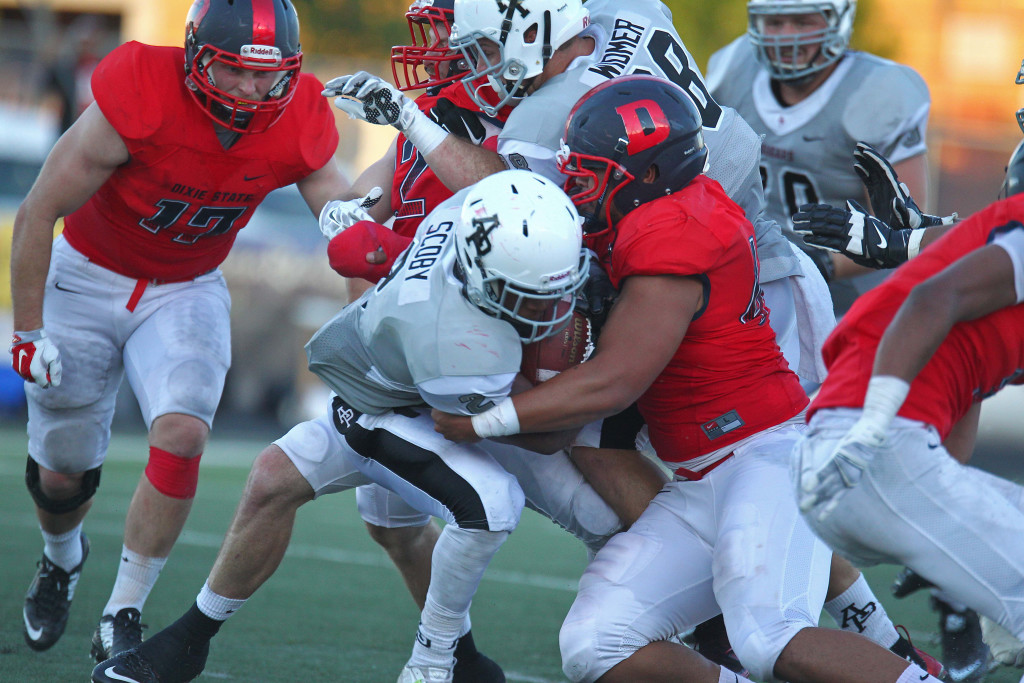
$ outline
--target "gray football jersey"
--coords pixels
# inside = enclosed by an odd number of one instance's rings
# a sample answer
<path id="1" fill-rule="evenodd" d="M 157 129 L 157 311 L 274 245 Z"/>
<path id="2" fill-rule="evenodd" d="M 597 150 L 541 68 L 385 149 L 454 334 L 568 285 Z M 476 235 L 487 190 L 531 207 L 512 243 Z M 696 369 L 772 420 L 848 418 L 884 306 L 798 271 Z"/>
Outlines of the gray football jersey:
<path id="1" fill-rule="evenodd" d="M 768 216 L 779 223 L 788 238 L 801 242 L 801 238 L 793 233 L 791 217 L 802 204 L 820 202 L 842 207 L 851 198 L 868 208 L 865 189 L 853 169 L 852 153 L 857 141 L 862 140 L 872 145 L 895 164 L 926 151 L 925 133 L 930 104 L 929 90 L 921 77 L 909 67 L 862 52 L 849 50 L 829 77 L 809 98 L 791 107 L 781 106 L 772 92 L 768 73 L 761 67 L 749 39 L 744 35 L 713 55 L 708 63 L 708 85 L 715 99 L 734 108 L 763 137 L 760 167 Z M 884 274 L 873 274 L 830 284 L 837 310 L 846 311 L 854 297 L 884 279 Z"/>
<path id="2" fill-rule="evenodd" d="M 306 346 L 309 368 L 355 409 L 375 415 L 393 408 L 426 404 L 416 385 L 439 378 L 466 378 L 466 382 L 450 382 L 454 397 L 472 401 L 477 391 L 472 378 L 518 372 L 521 361 L 521 342 L 512 324 L 490 316 L 469 302 L 462 293 L 462 283 L 454 276 L 455 254 L 454 246 L 455 228 L 467 188 L 441 203 L 422 221 L 413 240 L 385 278 L 318 330 Z M 502 397 L 482 396 L 477 401 Z"/>
<path id="3" fill-rule="evenodd" d="M 563 181 L 553 164 L 553 154 L 559 147 L 570 112 L 577 101 L 591 88 L 617 76 L 635 74 L 649 74 L 670 80 L 688 92 L 701 112 L 705 141 L 709 151 L 708 176 L 719 182 L 730 197 L 740 205 L 754 224 L 761 267 L 761 281 L 766 282 L 800 272 L 789 246 L 772 223 L 757 219 L 764 202 L 758 167 L 760 142 L 758 136 L 733 109 L 721 106 L 711 97 L 698 67 L 673 26 L 670 11 L 660 0 L 588 0 L 585 5 L 590 12 L 591 24 L 586 33 L 595 39 L 597 48 L 592 55 L 576 59 L 567 71 L 552 78 L 514 108 L 500 134 L 498 150 L 513 168 L 529 168 L 559 183 Z"/>

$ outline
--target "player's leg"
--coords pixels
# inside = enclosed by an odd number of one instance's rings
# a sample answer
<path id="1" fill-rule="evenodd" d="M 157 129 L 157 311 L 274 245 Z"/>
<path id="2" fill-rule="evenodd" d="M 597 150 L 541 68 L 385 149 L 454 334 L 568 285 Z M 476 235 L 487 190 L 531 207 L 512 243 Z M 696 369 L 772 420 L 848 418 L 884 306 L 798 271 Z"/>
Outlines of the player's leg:
<path id="1" fill-rule="evenodd" d="M 35 650 L 44 650 L 56 643 L 64 631 L 77 584 L 89 550 L 89 543 L 81 528 L 100 481 L 100 469 L 107 452 L 117 390 L 123 376 L 120 347 L 109 313 L 112 293 L 101 275 L 113 274 L 96 267 L 62 241 L 54 244 L 49 282 L 59 282 L 61 287 L 48 287 L 44 298 L 44 326 L 61 353 L 64 373 L 61 385 L 44 389 L 27 382 L 25 386 L 28 406 L 28 458 L 25 481 L 31 494 L 44 543 L 43 554 L 25 600 L 23 612 L 25 640 Z"/>
<path id="2" fill-rule="evenodd" d="M 369 482 L 354 465 L 355 454 L 345 446 L 328 414 L 315 420 L 299 424 L 261 452 L 254 462 L 234 517 L 210 574 L 192 607 L 174 623 L 151 637 L 137 647 L 100 664 L 94 669 L 93 680 L 103 683 L 124 680 L 116 676 L 138 676 L 152 671 L 163 681 L 189 681 L 203 670 L 211 640 L 220 628 L 273 573 L 280 564 L 289 543 L 297 508 L 319 495 L 346 490 Z"/>
<path id="3" fill-rule="evenodd" d="M 356 488 L 357 506 L 371 537 L 383 547 L 401 574 L 408 589 L 421 612 L 424 607 L 431 576 L 432 554 L 441 529 L 431 517 L 412 508 L 397 494 L 377 484 L 369 484 Z M 477 650 L 468 613 L 454 651 L 456 662 L 453 672 L 453 683 L 502 683 L 505 678 L 500 666 Z"/>
<path id="4" fill-rule="evenodd" d="M 579 592 L 562 626 L 559 639 L 564 673 L 573 682 L 693 681 L 713 683 L 742 680 L 683 645 L 670 640 L 675 634 L 688 630 L 720 611 L 713 594 L 710 544 L 700 533 L 714 528 L 710 502 L 713 492 L 708 482 L 671 482 L 658 494 L 638 520 L 629 529 L 612 537 L 588 566 L 581 579 Z"/>
<path id="5" fill-rule="evenodd" d="M 230 360 L 229 298 L 222 278 L 216 272 L 189 283 L 147 286 L 134 310 L 123 313 L 132 331 L 124 346 L 125 371 L 149 429 L 149 460 L 133 495 L 126 518 L 124 542 L 116 580 L 93 639 L 93 656 L 100 662 L 141 642 L 140 616 L 145 603 L 189 515 L 198 482 L 200 460 L 220 397 Z"/>
<path id="6" fill-rule="evenodd" d="M 417 635 L 403 678 L 421 674 L 430 680 L 447 680 L 454 665 L 454 650 L 465 623 L 472 597 L 490 560 L 518 521 L 524 502 L 523 493 L 516 480 L 478 446 L 454 444 L 435 432 L 429 414 L 424 411 L 405 411 L 374 416 L 361 415 L 350 407 L 342 405 L 347 415 L 356 415 L 338 427 L 354 450 L 362 456 L 359 466 L 369 478 L 399 494 L 416 509 L 444 519 L 447 523 L 438 540 L 432 556 L 431 578 Z"/>
<path id="7" fill-rule="evenodd" d="M 736 448 L 733 459 L 708 475 L 719 491 L 715 499 L 718 533 L 714 553 L 714 592 L 723 611 L 729 635 L 741 662 L 759 679 L 869 683 L 904 681 L 905 671 L 932 681 L 923 670 L 865 638 L 843 631 L 816 627 L 825 596 L 831 564 L 831 551 L 815 536 L 800 516 L 794 497 L 790 495 L 789 457 L 800 429 L 790 426 L 761 434 Z"/>

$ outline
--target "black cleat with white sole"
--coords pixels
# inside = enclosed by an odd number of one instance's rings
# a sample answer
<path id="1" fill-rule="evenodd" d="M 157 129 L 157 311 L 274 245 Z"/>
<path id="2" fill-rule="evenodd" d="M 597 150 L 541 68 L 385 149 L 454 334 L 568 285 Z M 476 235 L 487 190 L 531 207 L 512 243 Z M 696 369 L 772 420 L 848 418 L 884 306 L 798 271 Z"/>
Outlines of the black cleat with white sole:
<path id="1" fill-rule="evenodd" d="M 51 562 L 44 553 L 37 566 L 37 571 L 26 595 L 23 608 L 24 636 L 27 644 L 33 649 L 39 651 L 47 650 L 57 642 L 65 630 L 75 589 L 90 548 L 90 542 L 83 532 L 80 536 L 82 551 L 82 558 L 78 565 L 69 572 Z"/>

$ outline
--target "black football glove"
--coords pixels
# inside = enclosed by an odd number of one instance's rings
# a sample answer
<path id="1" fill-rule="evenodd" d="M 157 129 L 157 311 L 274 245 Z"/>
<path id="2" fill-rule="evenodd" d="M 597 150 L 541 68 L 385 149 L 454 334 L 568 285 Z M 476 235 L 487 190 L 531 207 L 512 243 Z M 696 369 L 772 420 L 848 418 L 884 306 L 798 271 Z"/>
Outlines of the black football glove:
<path id="1" fill-rule="evenodd" d="M 589 264 L 589 274 L 586 282 L 577 296 L 576 308 L 589 317 L 591 323 L 592 335 L 596 339 L 618 294 L 596 256 L 592 255 Z"/>
<path id="2" fill-rule="evenodd" d="M 463 108 L 444 98 L 439 98 L 433 108 L 429 111 L 429 115 L 432 120 L 450 133 L 467 140 L 478 147 L 486 137 L 486 129 L 480 120 L 479 113 L 471 109 Z"/>
<path id="3" fill-rule="evenodd" d="M 876 217 L 887 225 L 895 229 L 914 229 L 940 225 L 951 225 L 957 220 L 957 213 L 944 217 L 924 214 L 910 195 L 907 186 L 899 180 L 894 169 L 887 159 L 871 146 L 864 142 L 858 142 L 853 153 L 855 161 L 854 168 L 867 190 L 871 206 Z"/>
<path id="4" fill-rule="evenodd" d="M 858 264 L 872 268 L 889 268 L 898 266 L 908 260 L 908 245 L 913 229 L 894 230 L 880 220 L 867 213 L 857 202 L 848 201 L 848 210 L 825 204 L 804 204 L 793 217 L 793 227 L 795 232 L 803 236 L 806 243 L 824 250 L 843 254 Z"/>

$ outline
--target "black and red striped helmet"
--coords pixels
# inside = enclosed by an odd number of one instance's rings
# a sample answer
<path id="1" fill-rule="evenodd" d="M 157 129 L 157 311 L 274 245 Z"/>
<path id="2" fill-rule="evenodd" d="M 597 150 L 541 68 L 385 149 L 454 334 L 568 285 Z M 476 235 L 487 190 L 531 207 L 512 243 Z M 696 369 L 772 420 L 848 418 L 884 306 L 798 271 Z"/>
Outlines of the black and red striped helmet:
<path id="1" fill-rule="evenodd" d="M 302 59 L 299 37 L 299 21 L 291 0 L 195 0 L 187 16 L 185 47 L 185 83 L 196 102 L 220 125 L 238 133 L 257 133 L 265 131 L 279 119 L 295 92 Z M 278 72 L 280 77 L 263 101 L 240 99 L 217 87 L 209 68 L 214 61 L 231 67 L 263 72 Z"/>

